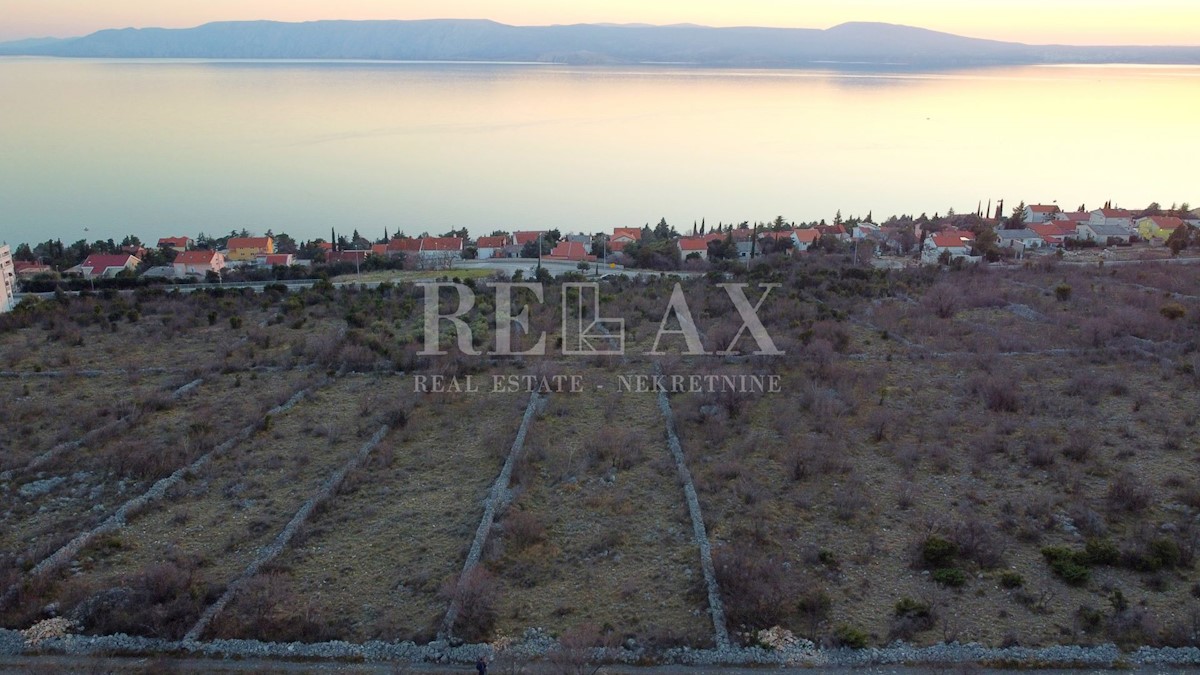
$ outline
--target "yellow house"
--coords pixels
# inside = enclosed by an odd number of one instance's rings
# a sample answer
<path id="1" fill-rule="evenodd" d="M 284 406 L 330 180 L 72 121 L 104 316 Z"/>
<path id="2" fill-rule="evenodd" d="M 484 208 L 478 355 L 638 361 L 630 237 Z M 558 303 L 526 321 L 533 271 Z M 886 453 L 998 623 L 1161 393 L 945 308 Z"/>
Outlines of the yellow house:
<path id="1" fill-rule="evenodd" d="M 226 246 L 227 250 L 226 260 L 248 262 L 259 256 L 270 255 L 274 253 L 274 242 L 272 237 L 252 237 L 250 238 L 233 238 L 229 239 Z"/>
<path id="2" fill-rule="evenodd" d="M 1137 221 L 1137 229 L 1140 237 L 1144 240 L 1148 240 L 1156 238 L 1165 240 L 1178 228 L 1184 225 L 1183 221 L 1180 218 L 1171 216 L 1148 216 Z"/>

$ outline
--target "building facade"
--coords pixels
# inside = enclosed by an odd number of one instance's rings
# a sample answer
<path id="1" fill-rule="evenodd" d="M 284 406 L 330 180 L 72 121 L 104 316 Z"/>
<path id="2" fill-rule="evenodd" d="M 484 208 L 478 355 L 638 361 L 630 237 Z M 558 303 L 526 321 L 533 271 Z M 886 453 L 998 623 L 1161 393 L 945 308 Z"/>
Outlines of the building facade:
<path id="1" fill-rule="evenodd" d="M 15 286 L 16 280 L 15 268 L 9 245 L 0 245 L 0 312 L 10 311 L 14 306 Z"/>
<path id="2" fill-rule="evenodd" d="M 261 256 L 274 254 L 274 241 L 272 237 L 252 237 L 248 238 L 230 238 L 226 244 L 227 252 L 225 256 L 228 261 L 245 262 L 250 262 Z"/>

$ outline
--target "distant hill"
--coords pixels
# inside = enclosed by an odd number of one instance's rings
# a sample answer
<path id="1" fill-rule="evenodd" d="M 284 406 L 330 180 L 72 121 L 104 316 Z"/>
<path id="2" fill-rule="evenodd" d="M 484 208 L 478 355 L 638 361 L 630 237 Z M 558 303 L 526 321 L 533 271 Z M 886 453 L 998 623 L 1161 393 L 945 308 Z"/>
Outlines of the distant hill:
<path id="1" fill-rule="evenodd" d="M 800 67 L 815 65 L 966 66 L 1041 63 L 1200 63 L 1200 47 L 1091 47 L 1037 46 L 968 38 L 924 29 L 880 23 L 847 23 L 825 30 L 743 27 L 715 28 L 691 25 L 654 26 L 593 24 L 517 27 L 484 20 L 426 20 L 420 21 L 219 22 L 188 29 L 133 29 L 103 30 L 81 38 L 62 40 L 28 40 L 0 44 L 0 55 L 125 58 L 298 59 L 331 59 L 555 62 L 577 64 L 681 63 L 712 66 Z"/>

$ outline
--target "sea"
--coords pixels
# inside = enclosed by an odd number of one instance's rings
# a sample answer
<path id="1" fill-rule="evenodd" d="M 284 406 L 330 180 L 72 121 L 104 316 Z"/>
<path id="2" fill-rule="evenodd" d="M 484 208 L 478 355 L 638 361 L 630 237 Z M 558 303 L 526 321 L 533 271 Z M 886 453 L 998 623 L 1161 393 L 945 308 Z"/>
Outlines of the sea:
<path id="1" fill-rule="evenodd" d="M 0 241 L 24 242 L 178 235 L 285 232 L 300 240 L 359 232 L 372 239 L 399 232 L 437 234 L 464 227 L 477 236 L 497 230 L 544 229 L 591 233 L 665 220 L 686 233 L 693 225 L 783 219 L 795 222 L 868 215 L 967 213 L 1025 202 L 1077 207 L 1200 204 L 1200 66 L 1042 66 L 916 71 L 858 65 L 784 70 L 708 69 L 674 65 L 582 67 L 547 64 L 80 59 L 0 57 Z"/>

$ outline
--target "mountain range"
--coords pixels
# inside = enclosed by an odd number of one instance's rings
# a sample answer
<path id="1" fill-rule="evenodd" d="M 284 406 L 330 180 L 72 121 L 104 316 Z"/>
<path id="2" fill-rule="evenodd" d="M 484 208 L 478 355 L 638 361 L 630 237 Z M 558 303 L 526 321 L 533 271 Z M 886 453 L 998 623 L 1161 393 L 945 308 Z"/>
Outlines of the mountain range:
<path id="1" fill-rule="evenodd" d="M 879 23 L 849 22 L 826 30 L 747 27 L 715 28 L 687 24 L 663 26 L 595 24 L 540 26 L 512 26 L 485 20 L 423 20 L 415 21 L 218 22 L 187 29 L 135 28 L 103 30 L 79 38 L 22 40 L 0 44 L 0 55 L 112 58 L 321 59 L 516 62 L 583 64 L 667 63 L 725 67 L 889 66 L 900 67 L 940 67 L 1064 63 L 1200 63 L 1200 47 L 1096 46 L 1031 45 L 970 38 L 913 27 Z"/>

